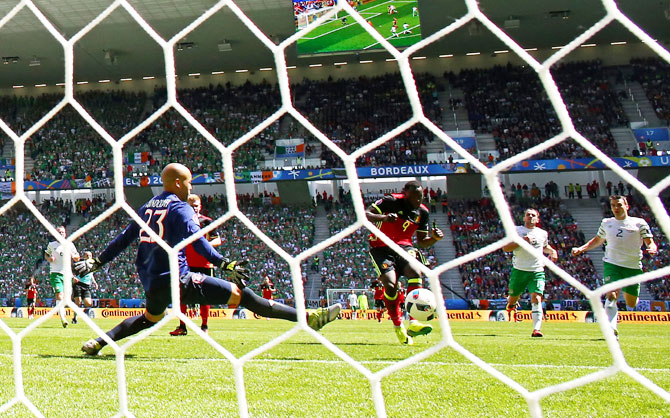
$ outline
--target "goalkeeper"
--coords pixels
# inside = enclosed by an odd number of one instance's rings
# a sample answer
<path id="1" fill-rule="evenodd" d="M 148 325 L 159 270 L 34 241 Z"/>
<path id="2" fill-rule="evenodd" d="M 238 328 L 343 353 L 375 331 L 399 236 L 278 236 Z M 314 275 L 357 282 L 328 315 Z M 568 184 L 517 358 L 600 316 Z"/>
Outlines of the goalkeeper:
<path id="1" fill-rule="evenodd" d="M 152 326 L 164 317 L 166 309 L 171 302 L 170 279 L 170 264 L 168 255 L 153 238 L 133 221 L 128 227 L 109 243 L 99 257 L 75 263 L 74 269 L 80 276 L 97 270 L 103 265 L 113 259 L 138 238 L 140 242 L 137 253 L 136 266 L 146 297 L 146 309 L 144 314 L 125 319 L 106 334 L 111 340 L 118 341 Z M 229 274 L 230 281 L 189 271 L 184 249 L 180 250 L 178 256 L 181 302 L 185 304 L 231 304 L 242 305 L 253 312 L 266 317 L 297 321 L 297 312 L 294 308 L 262 298 L 246 287 L 247 271 L 245 267 L 246 261 L 232 261 L 222 256 L 202 236 L 191 244 L 197 252 Z M 192 207 L 186 202 L 192 188 L 192 176 L 190 170 L 181 164 L 171 163 L 164 168 L 161 174 L 164 191 L 141 207 L 138 214 L 159 237 L 172 247 L 200 231 L 198 219 Z M 310 327 L 317 330 L 338 317 L 341 306 L 336 304 L 326 308 L 322 308 L 308 314 L 307 321 Z M 88 355 L 96 355 L 108 343 L 101 337 L 87 341 L 80 349 Z"/>

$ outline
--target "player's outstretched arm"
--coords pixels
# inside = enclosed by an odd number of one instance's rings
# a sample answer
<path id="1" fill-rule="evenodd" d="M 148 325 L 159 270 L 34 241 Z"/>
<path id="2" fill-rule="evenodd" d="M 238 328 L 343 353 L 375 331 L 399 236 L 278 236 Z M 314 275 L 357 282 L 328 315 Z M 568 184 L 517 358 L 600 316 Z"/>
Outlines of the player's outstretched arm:
<path id="1" fill-rule="evenodd" d="M 606 240 L 598 236 L 595 236 L 585 244 L 579 247 L 572 248 L 571 252 L 573 256 L 577 256 L 585 252 L 602 245 Z"/>

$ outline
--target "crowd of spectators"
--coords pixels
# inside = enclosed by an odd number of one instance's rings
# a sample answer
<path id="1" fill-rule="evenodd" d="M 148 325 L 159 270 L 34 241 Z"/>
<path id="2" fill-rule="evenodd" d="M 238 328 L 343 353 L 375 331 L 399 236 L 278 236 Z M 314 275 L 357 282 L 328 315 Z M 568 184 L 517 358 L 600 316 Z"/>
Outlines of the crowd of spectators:
<path id="1" fill-rule="evenodd" d="M 296 107 L 322 132 L 343 150 L 350 153 L 384 135 L 411 117 L 412 112 L 405 88 L 401 78 L 398 74 L 387 74 L 382 76 L 335 80 L 331 79 L 321 81 L 305 80 L 301 83 L 293 86 L 296 100 Z M 357 162 L 357 166 L 392 165 L 408 165 L 427 162 L 426 143 L 433 141 L 433 136 L 423 125 L 415 125 L 361 157 Z M 426 116 L 438 124 L 441 117 L 441 110 L 437 95 L 440 87 L 433 76 L 425 74 L 416 75 L 417 86 Z M 320 158 L 325 161 L 325 167 L 341 167 L 343 164 L 333 152 L 324 146 Z"/>
<path id="2" fill-rule="evenodd" d="M 570 254 L 571 247 L 584 244 L 584 236 L 572 217 L 558 199 L 545 198 L 538 202 L 527 201 L 530 206 L 512 205 L 516 225 L 522 224 L 523 211 L 528 207 L 535 207 L 540 213 L 541 227 L 548 231 L 550 244 L 557 250 L 559 257 L 557 264 L 576 279 L 590 288 L 595 288 L 603 282 L 594 269 L 593 264 L 588 256 L 573 258 Z M 447 214 L 457 258 L 500 240 L 505 234 L 497 211 L 489 197 L 477 200 L 450 200 Z M 466 299 L 499 299 L 506 298 L 511 267 L 511 253 L 506 253 L 501 250 L 497 250 L 458 267 L 462 278 Z M 547 280 L 545 292 L 547 299 L 583 299 L 584 295 L 547 269 Z"/>
<path id="3" fill-rule="evenodd" d="M 670 125 L 670 64 L 658 58 L 639 58 L 635 59 L 631 59 L 630 63 L 633 71 L 632 75 L 632 79 L 640 83 L 657 116 L 667 125 Z"/>
<path id="4" fill-rule="evenodd" d="M 454 85 L 462 89 L 471 124 L 477 133 L 492 133 L 501 159 L 507 158 L 526 150 L 562 132 L 556 113 L 538 76 L 531 68 L 508 65 L 486 69 L 474 69 L 462 70 L 458 75 L 446 72 L 445 77 Z M 619 156 L 617 145 L 608 128 L 624 125 L 627 121 L 617 95 L 610 85 L 599 61 L 562 64 L 552 72 L 577 130 L 608 155 Z M 577 158 L 590 156 L 575 140 L 569 139 L 537 154 L 537 158 Z"/>

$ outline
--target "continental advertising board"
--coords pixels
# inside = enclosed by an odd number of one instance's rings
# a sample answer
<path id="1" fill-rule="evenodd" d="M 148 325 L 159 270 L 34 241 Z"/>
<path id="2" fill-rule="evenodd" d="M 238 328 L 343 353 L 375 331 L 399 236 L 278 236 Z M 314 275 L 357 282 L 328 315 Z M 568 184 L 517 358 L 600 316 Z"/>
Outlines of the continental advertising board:
<path id="1" fill-rule="evenodd" d="M 475 322 L 480 321 L 509 321 L 508 315 L 505 310 L 446 310 L 446 316 L 451 321 Z M 619 323 L 670 324 L 670 312 L 630 312 L 624 311 L 619 313 Z M 544 320 L 548 322 L 560 322 L 587 323 L 596 322 L 593 312 L 587 311 L 546 311 Z M 91 319 L 117 318 L 122 319 L 145 313 L 143 308 L 92 308 L 84 310 Z M 246 309 L 210 309 L 210 319 L 260 319 L 264 318 Z M 0 308 L 0 318 L 27 318 L 27 308 Z M 377 320 L 377 310 L 360 311 L 356 313 L 356 320 Z M 51 308 L 35 308 L 35 317 L 41 317 L 50 313 L 57 317 L 57 312 Z M 517 311 L 518 318 L 523 321 L 532 321 L 531 311 Z M 352 311 L 344 308 L 340 313 L 339 319 L 352 320 Z M 66 315 L 70 318 L 74 312 L 70 309 L 66 309 Z M 388 315 L 384 314 L 383 320 L 388 319 Z"/>

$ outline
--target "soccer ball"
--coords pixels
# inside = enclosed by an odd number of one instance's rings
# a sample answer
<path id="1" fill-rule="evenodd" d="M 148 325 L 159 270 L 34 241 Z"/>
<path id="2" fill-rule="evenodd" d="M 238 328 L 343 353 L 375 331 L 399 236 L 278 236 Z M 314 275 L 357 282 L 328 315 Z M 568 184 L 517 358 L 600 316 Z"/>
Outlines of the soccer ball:
<path id="1" fill-rule="evenodd" d="M 405 307 L 408 314 L 415 319 L 421 321 L 425 321 L 433 319 L 436 307 L 436 299 L 434 295 L 430 290 L 422 288 L 415 289 L 406 295 Z"/>

